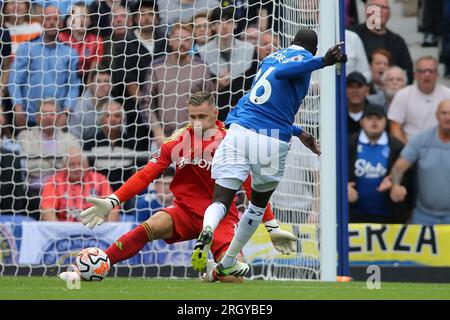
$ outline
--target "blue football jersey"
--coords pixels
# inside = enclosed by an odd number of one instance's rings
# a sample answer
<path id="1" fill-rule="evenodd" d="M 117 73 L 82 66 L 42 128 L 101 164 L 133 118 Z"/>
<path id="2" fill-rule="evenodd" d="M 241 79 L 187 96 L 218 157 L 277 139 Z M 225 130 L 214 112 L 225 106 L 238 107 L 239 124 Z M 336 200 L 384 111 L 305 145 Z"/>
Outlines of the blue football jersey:
<path id="1" fill-rule="evenodd" d="M 296 115 L 304 98 L 308 91 L 312 71 L 323 68 L 323 57 L 315 57 L 308 51 L 296 44 L 271 54 L 262 61 L 249 92 L 240 99 L 237 105 L 229 114 L 225 122 L 228 127 L 232 122 L 255 131 L 272 136 L 284 141 L 289 141 L 295 129 L 293 125 Z"/>

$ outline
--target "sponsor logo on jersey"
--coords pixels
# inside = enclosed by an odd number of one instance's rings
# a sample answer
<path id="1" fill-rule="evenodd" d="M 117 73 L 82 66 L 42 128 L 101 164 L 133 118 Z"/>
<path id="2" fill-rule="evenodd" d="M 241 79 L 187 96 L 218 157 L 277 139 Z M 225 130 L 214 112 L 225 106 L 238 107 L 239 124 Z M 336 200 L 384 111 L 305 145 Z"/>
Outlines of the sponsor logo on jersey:
<path id="1" fill-rule="evenodd" d="M 367 178 L 378 178 L 383 177 L 387 174 L 387 169 L 380 163 L 378 163 L 374 166 L 373 164 L 366 160 L 362 159 L 358 159 L 355 163 L 355 174 L 357 177 L 361 177 L 365 176 Z"/>
<path id="2" fill-rule="evenodd" d="M 212 162 L 204 159 L 202 158 L 197 158 L 197 157 L 192 160 L 182 157 L 180 160 L 178 167 L 180 169 L 190 164 L 191 165 L 195 165 L 203 169 L 210 170 L 211 168 Z"/>

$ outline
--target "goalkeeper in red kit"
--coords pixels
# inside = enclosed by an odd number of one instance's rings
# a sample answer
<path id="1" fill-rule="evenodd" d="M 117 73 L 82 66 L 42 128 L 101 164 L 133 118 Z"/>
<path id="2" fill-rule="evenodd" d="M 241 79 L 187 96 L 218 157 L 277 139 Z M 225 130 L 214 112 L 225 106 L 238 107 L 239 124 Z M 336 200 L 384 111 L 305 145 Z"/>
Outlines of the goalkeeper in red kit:
<path id="1" fill-rule="evenodd" d="M 202 230 L 204 213 L 213 198 L 214 186 L 214 181 L 211 177 L 211 163 L 216 149 L 226 134 L 226 130 L 222 122 L 217 120 L 218 110 L 211 92 L 201 91 L 190 96 L 188 103 L 188 109 L 190 124 L 176 132 L 164 142 L 158 152 L 143 169 L 137 172 L 124 183 L 115 193 L 104 199 L 89 197 L 87 201 L 94 205 L 81 213 L 82 223 L 92 229 L 97 225 L 101 225 L 112 209 L 140 193 L 170 165 L 176 162 L 176 172 L 170 187 L 174 197 L 173 205 L 163 209 L 153 215 L 149 219 L 121 237 L 105 251 L 109 258 L 112 265 L 136 255 L 149 241 L 163 239 L 169 244 L 197 238 Z M 238 223 L 238 210 L 233 202 L 228 215 L 221 221 L 216 230 L 210 249 L 217 263 L 223 257 L 233 238 L 235 227 Z M 263 221 L 268 231 L 275 248 L 282 253 L 287 254 L 294 252 L 297 237 L 286 231 L 281 230 L 269 206 L 265 213 Z M 218 280 L 213 271 L 215 267 L 215 262 L 209 260 L 204 280 L 209 281 L 214 281 Z M 250 178 L 243 186 L 249 196 L 251 190 Z M 206 261 L 206 256 L 202 258 Z"/>

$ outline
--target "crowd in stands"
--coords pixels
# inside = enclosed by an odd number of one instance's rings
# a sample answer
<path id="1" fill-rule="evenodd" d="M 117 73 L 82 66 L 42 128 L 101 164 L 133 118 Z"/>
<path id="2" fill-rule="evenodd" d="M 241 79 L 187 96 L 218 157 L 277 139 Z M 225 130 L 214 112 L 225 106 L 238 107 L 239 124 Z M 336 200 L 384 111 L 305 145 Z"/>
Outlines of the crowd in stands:
<path id="1" fill-rule="evenodd" d="M 87 195 L 107 196 L 128 179 L 173 132 L 188 123 L 187 102 L 189 95 L 200 90 L 214 91 L 219 111 L 219 120 L 224 120 L 230 110 L 250 87 L 261 61 L 280 48 L 279 25 L 280 12 L 272 1 L 188 0 L 139 0 L 75 1 L 3 0 L 0 34 L 1 96 L 0 116 L 1 134 L 1 214 L 26 215 L 40 221 L 79 221 L 79 214 L 89 206 L 85 199 Z M 346 5 L 347 14 L 346 49 L 349 59 L 347 66 L 347 94 L 349 149 L 349 175 L 348 192 L 351 222 L 414 223 L 450 223 L 450 203 L 444 193 L 450 189 L 450 89 L 438 84 L 438 66 L 441 61 L 446 67 L 444 77 L 450 74 L 450 1 L 420 1 L 420 8 L 425 16 L 419 26 L 424 35 L 424 46 L 433 46 L 442 39 L 440 57 L 425 56 L 414 62 L 404 39 L 386 27 L 391 15 L 390 0 L 366 0 L 367 21 L 358 22 L 357 1 L 347 0 Z M 145 220 L 156 210 L 172 203 L 169 187 L 174 171 L 169 169 L 147 190 L 110 216 L 110 221 Z M 380 13 L 379 25 L 375 27 L 369 23 L 374 12 Z M 311 169 L 318 181 L 319 165 L 316 161 Z M 318 1 L 312 1 L 310 10 L 318 10 Z M 443 7 L 438 12 L 430 4 L 436 2 Z"/>

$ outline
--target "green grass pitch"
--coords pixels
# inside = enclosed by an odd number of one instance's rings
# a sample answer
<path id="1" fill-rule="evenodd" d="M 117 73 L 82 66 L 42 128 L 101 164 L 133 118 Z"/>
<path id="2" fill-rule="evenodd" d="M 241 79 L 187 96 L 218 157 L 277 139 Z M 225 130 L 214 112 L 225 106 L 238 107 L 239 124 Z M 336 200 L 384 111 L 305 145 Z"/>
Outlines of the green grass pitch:
<path id="1" fill-rule="evenodd" d="M 155 279 L 133 278 L 108 278 L 101 282 L 81 282 L 79 290 L 71 290 L 67 288 L 66 283 L 56 277 L 13 277 L 5 276 L 0 278 L 0 299 L 46 299 L 89 299 L 148 299 L 171 300 L 252 300 L 261 299 L 265 300 L 332 299 L 440 299 L 450 299 L 450 284 L 429 284 L 395 283 L 381 282 L 381 289 L 369 290 L 364 282 L 336 283 L 277 281 L 264 281 L 260 280 L 246 281 L 240 284 L 214 283 L 203 283 L 197 280 Z"/>

